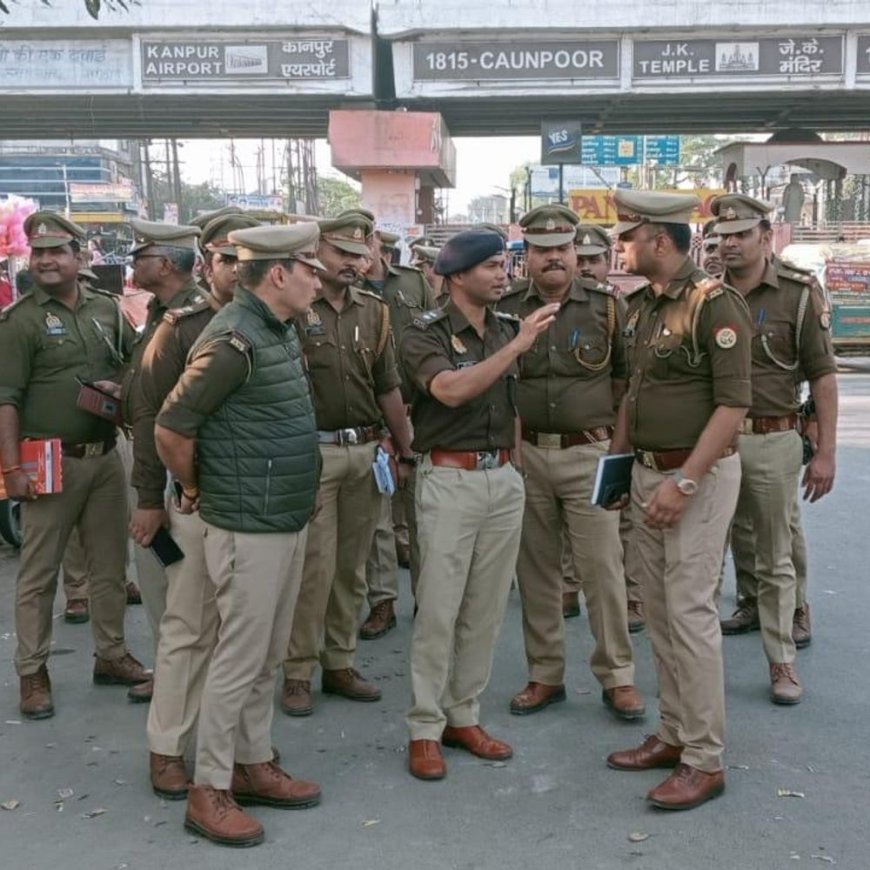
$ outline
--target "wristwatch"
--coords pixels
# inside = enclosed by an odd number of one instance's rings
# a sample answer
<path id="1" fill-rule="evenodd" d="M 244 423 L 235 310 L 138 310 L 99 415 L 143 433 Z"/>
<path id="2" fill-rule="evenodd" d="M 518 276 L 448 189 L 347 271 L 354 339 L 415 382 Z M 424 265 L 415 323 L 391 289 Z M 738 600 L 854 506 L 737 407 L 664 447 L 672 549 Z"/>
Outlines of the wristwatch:
<path id="1" fill-rule="evenodd" d="M 692 496 L 698 491 L 698 483 L 691 479 L 685 477 L 679 469 L 674 475 L 673 479 L 679 491 L 686 496 Z"/>
<path id="2" fill-rule="evenodd" d="M 415 456 L 403 456 L 399 455 L 397 461 L 401 464 L 407 465 L 411 467 L 416 467 L 418 464 L 418 458 Z"/>

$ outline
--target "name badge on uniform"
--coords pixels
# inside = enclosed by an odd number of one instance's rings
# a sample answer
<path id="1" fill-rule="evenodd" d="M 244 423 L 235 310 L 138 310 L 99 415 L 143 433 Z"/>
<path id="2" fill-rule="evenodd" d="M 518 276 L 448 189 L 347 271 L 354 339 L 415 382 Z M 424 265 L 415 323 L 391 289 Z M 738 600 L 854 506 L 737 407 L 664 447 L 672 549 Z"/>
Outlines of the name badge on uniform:
<path id="1" fill-rule="evenodd" d="M 451 336 L 451 345 L 454 350 L 459 354 L 466 354 L 468 351 L 466 347 L 459 337 L 455 334 Z"/>
<path id="2" fill-rule="evenodd" d="M 54 314 L 50 312 L 46 312 L 45 319 L 46 335 L 51 336 L 59 336 L 68 334 L 67 330 L 64 325 L 62 320 Z"/>

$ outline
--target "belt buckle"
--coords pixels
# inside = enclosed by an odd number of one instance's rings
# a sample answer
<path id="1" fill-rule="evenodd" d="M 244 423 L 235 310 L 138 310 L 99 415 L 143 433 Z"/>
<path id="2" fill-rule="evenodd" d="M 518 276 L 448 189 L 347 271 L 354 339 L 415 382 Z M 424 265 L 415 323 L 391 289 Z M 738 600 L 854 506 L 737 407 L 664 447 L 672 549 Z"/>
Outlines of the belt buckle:
<path id="1" fill-rule="evenodd" d="M 498 468 L 498 451 L 477 451 L 477 470 L 489 470 Z"/>
<path id="2" fill-rule="evenodd" d="M 104 444 L 101 442 L 91 442 L 84 445 L 84 458 L 94 458 L 102 456 L 104 451 Z"/>
<path id="3" fill-rule="evenodd" d="M 654 452 L 650 451 L 642 450 L 639 453 L 639 459 L 644 466 L 653 470 L 658 470 L 656 461 L 655 460 Z"/>
<path id="4" fill-rule="evenodd" d="M 352 428 L 338 430 L 339 442 L 340 445 L 356 445 L 358 442 L 358 435 L 356 429 Z"/>
<path id="5" fill-rule="evenodd" d="M 537 438 L 537 445 L 539 448 L 554 449 L 562 449 L 562 435 L 557 433 L 538 433 Z"/>
<path id="6" fill-rule="evenodd" d="M 754 434 L 753 422 L 752 418 L 744 417 L 742 421 L 741 420 L 740 434 L 749 435 Z"/>

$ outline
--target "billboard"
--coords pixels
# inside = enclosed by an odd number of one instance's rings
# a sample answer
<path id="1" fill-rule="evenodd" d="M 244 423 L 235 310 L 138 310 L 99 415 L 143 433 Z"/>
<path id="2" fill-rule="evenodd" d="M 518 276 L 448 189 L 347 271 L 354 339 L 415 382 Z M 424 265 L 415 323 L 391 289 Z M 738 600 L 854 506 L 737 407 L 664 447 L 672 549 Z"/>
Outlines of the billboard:
<path id="1" fill-rule="evenodd" d="M 605 225 L 615 224 L 617 220 L 615 207 L 613 203 L 611 190 L 586 188 L 588 189 L 572 189 L 568 191 L 567 204 L 578 216 L 581 222 Z M 711 218 L 710 203 L 715 197 L 725 193 L 725 189 L 712 189 L 702 188 L 690 191 L 686 189 L 662 191 L 673 193 L 695 193 L 701 200 L 701 204 L 692 214 L 691 223 L 702 224 Z"/>

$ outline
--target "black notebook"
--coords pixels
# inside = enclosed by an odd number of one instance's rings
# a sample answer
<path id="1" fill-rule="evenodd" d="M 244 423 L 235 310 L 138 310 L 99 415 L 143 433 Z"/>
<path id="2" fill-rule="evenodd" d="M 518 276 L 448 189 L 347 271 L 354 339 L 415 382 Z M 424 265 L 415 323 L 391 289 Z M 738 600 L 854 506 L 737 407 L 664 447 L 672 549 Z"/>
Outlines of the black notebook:
<path id="1" fill-rule="evenodd" d="M 591 502 L 595 505 L 606 507 L 618 501 L 625 495 L 630 493 L 632 468 L 635 458 L 633 453 L 603 456 L 599 458 Z"/>

